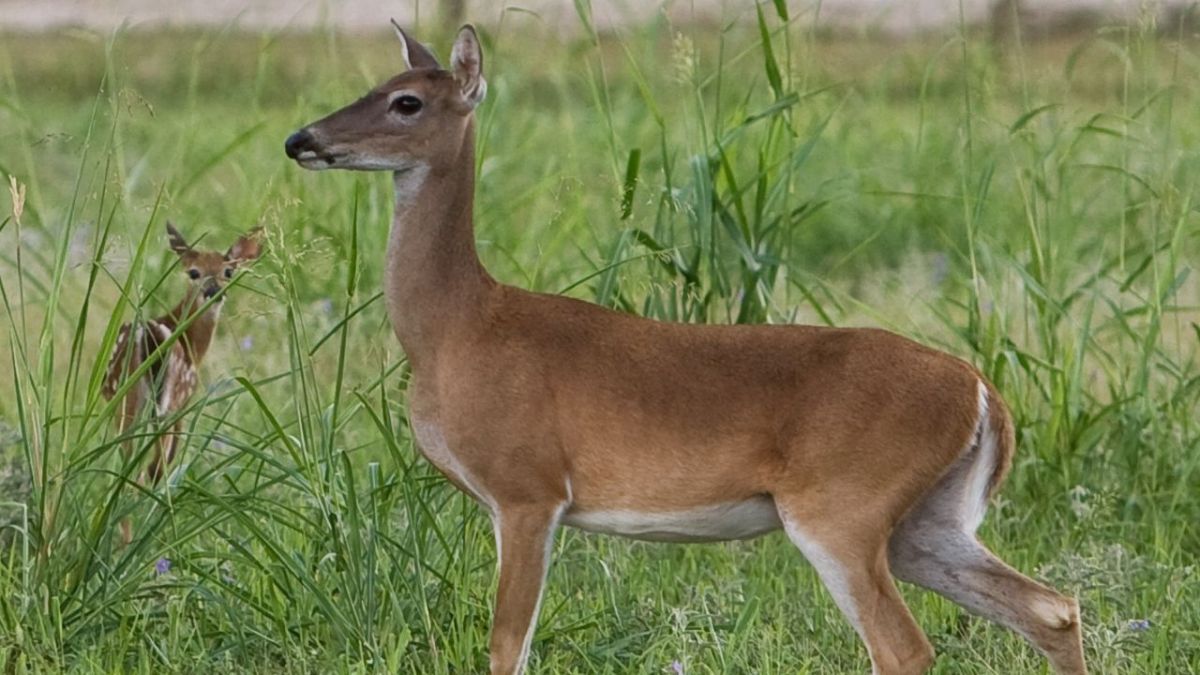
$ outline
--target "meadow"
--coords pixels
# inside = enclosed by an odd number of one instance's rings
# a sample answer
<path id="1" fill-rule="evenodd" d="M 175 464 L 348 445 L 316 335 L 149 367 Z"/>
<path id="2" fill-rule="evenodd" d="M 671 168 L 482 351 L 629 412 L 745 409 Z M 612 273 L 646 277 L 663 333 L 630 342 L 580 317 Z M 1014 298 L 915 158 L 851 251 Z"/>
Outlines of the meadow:
<path id="1" fill-rule="evenodd" d="M 1010 479 L 982 526 L 981 537 L 1010 563 L 1081 599 L 1089 663 L 1096 673 L 1187 673 L 1200 671 L 1200 482 L 1198 225 L 1200 41 L 1149 22 L 1001 46 L 967 28 L 907 40 L 827 33 L 774 5 L 746 6 L 724 23 L 658 21 L 597 34 L 582 3 L 579 24 L 565 31 L 517 10 L 480 22 L 490 93 L 478 112 L 477 236 L 483 261 L 500 281 L 662 319 L 695 322 L 786 322 L 882 326 L 967 358 L 997 382 L 1017 419 L 1018 453 Z M 210 30 L 78 30 L 0 37 L 0 346 L 0 673 L 484 673 L 495 553 L 489 520 L 414 452 L 405 414 L 406 363 L 386 319 L 379 287 L 393 191 L 386 175 L 304 172 L 283 157 L 283 139 L 300 125 L 344 105 L 402 67 L 391 32 L 244 32 L 233 26 Z M 559 534 L 531 662 L 533 673 L 858 673 L 870 670 L 866 654 L 807 564 L 781 533 L 739 543 L 678 546 L 640 543 L 566 530 Z M 232 285 L 200 390 L 186 414 L 183 456 L 158 488 L 135 487 L 136 462 L 123 462 L 100 380 L 120 323 L 170 308 L 185 284 L 163 229 L 168 218 L 191 238 L 222 243 L 258 224 L 267 228 L 267 254 Z M 914 587 L 901 588 L 940 655 L 934 673 L 1043 673 L 1045 662 L 1018 638 Z M 444 57 L 454 34 L 430 24 L 413 31 Z M 155 430 L 149 422 L 129 432 L 144 459 Z M 135 541 L 120 547 L 117 522 L 133 517 Z"/>

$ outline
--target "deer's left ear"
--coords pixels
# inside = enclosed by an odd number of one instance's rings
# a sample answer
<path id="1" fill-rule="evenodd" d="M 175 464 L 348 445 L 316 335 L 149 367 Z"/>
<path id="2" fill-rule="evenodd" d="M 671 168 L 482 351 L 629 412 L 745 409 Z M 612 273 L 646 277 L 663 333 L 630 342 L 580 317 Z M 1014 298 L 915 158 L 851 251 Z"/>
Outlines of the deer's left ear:
<path id="1" fill-rule="evenodd" d="M 402 55 L 407 69 L 424 68 L 441 69 L 440 64 L 429 49 L 406 33 L 394 18 L 390 20 L 401 46 Z"/>
<path id="2" fill-rule="evenodd" d="M 226 259 L 237 264 L 242 264 L 254 261 L 261 255 L 262 249 L 261 241 L 263 230 L 260 226 L 241 236 L 230 248 L 225 255 Z"/>
<path id="3" fill-rule="evenodd" d="M 473 26 L 469 24 L 460 29 L 453 47 L 451 57 L 451 69 L 467 103 L 473 108 L 483 100 L 486 93 L 487 84 L 483 76 L 483 58 L 478 36 Z"/>
<path id="4" fill-rule="evenodd" d="M 182 235 L 169 220 L 166 224 L 166 228 L 169 238 L 169 245 L 172 251 L 181 256 L 191 251 L 191 248 Z"/>

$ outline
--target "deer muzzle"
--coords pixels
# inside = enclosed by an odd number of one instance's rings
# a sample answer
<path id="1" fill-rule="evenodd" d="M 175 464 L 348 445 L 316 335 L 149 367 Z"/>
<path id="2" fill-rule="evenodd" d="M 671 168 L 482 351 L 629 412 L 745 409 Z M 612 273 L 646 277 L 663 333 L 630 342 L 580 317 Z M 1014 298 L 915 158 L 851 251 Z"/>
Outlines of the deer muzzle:
<path id="1" fill-rule="evenodd" d="M 306 129 L 302 129 L 290 135 L 285 142 L 285 151 L 288 157 L 294 160 L 299 160 L 306 152 L 315 155 L 317 154 L 316 140 L 312 134 Z"/>

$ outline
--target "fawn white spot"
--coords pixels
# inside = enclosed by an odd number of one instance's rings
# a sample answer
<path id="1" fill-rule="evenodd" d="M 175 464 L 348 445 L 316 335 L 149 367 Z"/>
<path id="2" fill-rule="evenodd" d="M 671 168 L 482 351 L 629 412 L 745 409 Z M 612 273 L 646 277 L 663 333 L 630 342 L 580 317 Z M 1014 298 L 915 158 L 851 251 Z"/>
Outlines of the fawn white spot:
<path id="1" fill-rule="evenodd" d="M 155 333 L 158 340 L 165 341 L 169 339 L 171 335 L 171 330 L 165 325 L 157 321 L 151 320 L 147 322 L 147 323 Z M 139 339 L 140 337 L 140 331 L 139 333 Z"/>
<path id="2" fill-rule="evenodd" d="M 110 356 L 110 362 L 117 357 L 124 347 L 129 331 L 129 325 L 127 324 L 120 329 L 117 339 Z"/>

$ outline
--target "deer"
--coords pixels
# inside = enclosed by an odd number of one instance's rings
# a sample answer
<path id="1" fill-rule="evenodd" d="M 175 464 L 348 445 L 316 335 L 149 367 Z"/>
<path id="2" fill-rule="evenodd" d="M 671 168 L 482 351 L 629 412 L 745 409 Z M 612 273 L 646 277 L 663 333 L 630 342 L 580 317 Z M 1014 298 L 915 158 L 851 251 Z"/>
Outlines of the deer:
<path id="1" fill-rule="evenodd" d="M 123 435 L 148 413 L 153 419 L 167 426 L 155 436 L 151 460 L 136 480 L 140 484 L 157 485 L 175 456 L 180 436 L 181 416 L 196 389 L 199 368 L 212 343 L 225 296 L 224 290 L 240 268 L 258 259 L 262 252 L 260 227 L 240 236 L 227 251 L 199 250 L 192 247 L 170 221 L 166 225 L 170 250 L 176 254 L 189 282 L 183 298 L 167 313 L 157 318 L 125 323 L 119 329 L 102 385 L 102 395 L 110 401 L 122 390 L 135 371 L 150 359 L 155 359 L 133 385 L 127 388 L 119 404 L 115 419 L 116 433 Z M 121 540 L 127 545 L 132 539 L 132 527 L 128 518 L 121 521 Z M 133 454 L 133 439 L 126 437 L 120 442 L 124 459 L 129 462 Z M 165 346 L 178 331 L 176 340 Z"/>
<path id="2" fill-rule="evenodd" d="M 474 112 L 487 93 L 480 40 L 470 24 L 459 30 L 446 67 L 393 21 L 406 68 L 356 101 L 294 132 L 285 140 L 285 154 L 302 168 L 392 172 L 395 197 L 383 282 L 388 317 L 410 367 L 406 416 L 415 446 L 449 481 L 484 507 L 493 524 L 498 570 L 489 647 L 491 674 L 512 675 L 525 671 L 556 532 L 561 526 L 651 541 L 696 542 L 748 539 L 781 529 L 807 560 L 865 646 L 875 675 L 924 673 L 933 665 L 935 652 L 896 589 L 895 578 L 935 591 L 969 611 L 1018 632 L 1044 654 L 1059 675 L 1085 674 L 1078 601 L 1024 576 L 991 553 L 975 532 L 1010 469 L 1015 445 L 1013 419 L 995 386 L 966 361 L 881 329 L 792 325 L 697 325 L 650 320 L 565 296 L 533 292 L 496 282 L 478 258 L 473 231 L 475 176 Z"/>

